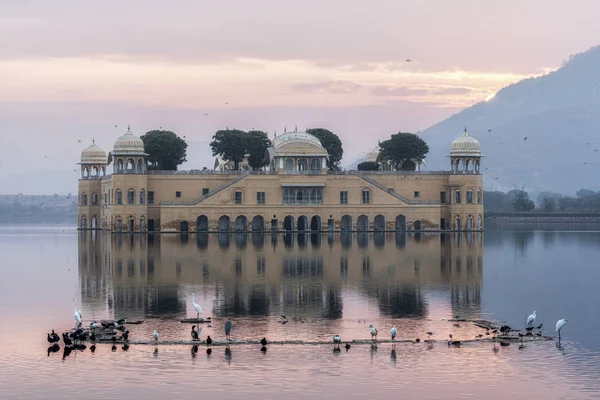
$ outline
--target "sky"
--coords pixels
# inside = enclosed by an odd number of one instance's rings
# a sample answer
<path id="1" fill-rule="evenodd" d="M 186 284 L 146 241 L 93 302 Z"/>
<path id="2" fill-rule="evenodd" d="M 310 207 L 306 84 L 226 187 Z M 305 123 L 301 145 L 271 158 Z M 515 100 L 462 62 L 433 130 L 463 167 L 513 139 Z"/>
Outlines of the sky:
<path id="1" fill-rule="evenodd" d="M 568 56 L 600 43 L 599 4 L 598 0 L 497 0 L 378 0 L 370 1 L 338 0 L 293 2 L 268 0 L 218 2 L 137 0 L 92 2 L 68 0 L 8 0 L 0 4 L 0 193 L 63 193 L 76 190 L 78 153 L 93 140 L 107 151 L 129 123 L 137 135 L 161 127 L 185 136 L 191 147 L 186 168 L 213 166 L 208 142 L 216 130 L 224 127 L 282 132 L 284 128 L 326 127 L 338 134 L 343 142 L 347 164 L 397 131 L 419 131 L 475 103 L 491 98 L 497 90 L 511 83 L 557 69 Z"/>

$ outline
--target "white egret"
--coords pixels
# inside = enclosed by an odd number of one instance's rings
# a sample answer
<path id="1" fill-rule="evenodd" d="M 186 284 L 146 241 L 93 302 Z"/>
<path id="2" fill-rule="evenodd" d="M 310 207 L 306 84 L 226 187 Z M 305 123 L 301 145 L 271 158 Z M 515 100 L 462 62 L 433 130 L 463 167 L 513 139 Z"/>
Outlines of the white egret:
<path id="1" fill-rule="evenodd" d="M 377 330 L 372 323 L 371 325 L 370 323 L 370 333 L 372 337 L 372 340 L 376 340 L 378 331 Z"/>
<path id="2" fill-rule="evenodd" d="M 76 309 L 76 301 L 77 300 L 73 299 L 74 305 L 74 318 L 75 320 L 77 325 L 81 323 L 82 319 L 82 315 L 80 311 Z"/>
<path id="3" fill-rule="evenodd" d="M 527 319 L 527 323 L 526 321 L 527 326 L 532 326 L 536 318 L 536 311 L 534 311 Z"/>
<path id="4" fill-rule="evenodd" d="M 559 336 L 559 340 L 560 342 L 561 335 L 561 331 L 563 327 L 566 323 L 569 320 L 565 319 L 559 319 L 556 325 L 556 331 L 558 332 Z"/>
<path id="5" fill-rule="evenodd" d="M 195 301 L 195 295 L 196 294 L 192 293 L 192 303 L 194 308 L 197 313 L 197 319 L 199 319 L 200 315 L 203 314 L 203 311 L 199 304 L 198 305 Z"/>
<path id="6" fill-rule="evenodd" d="M 394 341 L 397 335 L 397 328 L 395 324 L 391 329 L 390 332 L 391 340 Z"/>
<path id="7" fill-rule="evenodd" d="M 154 330 L 153 334 L 152 335 L 156 342 L 157 340 L 158 342 L 159 336 L 159 335 L 157 331 L 158 330 Z"/>

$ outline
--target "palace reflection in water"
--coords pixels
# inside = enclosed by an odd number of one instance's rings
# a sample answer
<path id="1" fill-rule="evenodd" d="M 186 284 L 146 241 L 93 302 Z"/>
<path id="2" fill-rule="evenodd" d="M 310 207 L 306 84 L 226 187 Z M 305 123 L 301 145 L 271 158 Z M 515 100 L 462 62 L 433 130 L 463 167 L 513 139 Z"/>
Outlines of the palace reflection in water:
<path id="1" fill-rule="evenodd" d="M 448 312 L 467 317 L 479 317 L 483 266 L 483 233 L 474 232 L 450 234 L 406 233 L 272 234 L 192 234 L 157 235 L 117 234 L 82 231 L 79 237 L 79 277 L 83 307 L 107 311 L 114 316 L 177 318 L 186 316 L 190 292 L 202 293 L 213 302 L 204 304 L 205 315 L 240 317 L 245 316 L 286 315 L 308 318 L 341 319 L 344 313 L 345 293 L 365 298 L 377 304 L 380 315 L 392 318 L 426 318 L 432 298 L 448 307 Z"/>

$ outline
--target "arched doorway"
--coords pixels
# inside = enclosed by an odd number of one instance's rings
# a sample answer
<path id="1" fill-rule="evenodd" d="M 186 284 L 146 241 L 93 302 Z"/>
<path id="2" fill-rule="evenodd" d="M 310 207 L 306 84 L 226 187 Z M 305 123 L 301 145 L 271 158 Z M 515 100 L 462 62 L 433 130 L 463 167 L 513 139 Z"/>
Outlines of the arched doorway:
<path id="1" fill-rule="evenodd" d="M 119 216 L 118 215 L 115 219 L 115 230 L 119 232 L 121 232 L 123 228 L 123 225 L 122 218 Z"/>
<path id="2" fill-rule="evenodd" d="M 134 232 L 135 230 L 135 217 L 131 216 L 129 218 L 128 228 L 129 232 Z"/>
<path id="3" fill-rule="evenodd" d="M 91 219 L 91 229 L 98 229 L 97 217 L 95 214 Z"/>
<path id="4" fill-rule="evenodd" d="M 482 230 L 483 228 L 483 220 L 481 215 L 478 215 L 478 224 L 477 226 L 478 230 Z"/>
<path id="5" fill-rule="evenodd" d="M 454 224 L 454 230 L 459 231 L 461 230 L 461 220 L 459 216 L 457 215 L 455 215 Z"/>
<path id="6" fill-rule="evenodd" d="M 321 231 L 321 220 L 320 216 L 316 216 L 316 215 L 311 218 L 311 222 L 310 227 L 311 231 Z"/>
<path id="7" fill-rule="evenodd" d="M 357 225 L 356 227 L 357 231 L 368 231 L 369 229 L 369 220 L 368 216 L 364 215 L 360 215 L 357 220 Z"/>
<path id="8" fill-rule="evenodd" d="M 467 221 L 467 230 L 471 231 L 474 230 L 474 217 L 471 215 L 469 215 Z"/>
<path id="9" fill-rule="evenodd" d="M 83 215 L 81 218 L 80 227 L 82 229 L 87 229 L 87 216 Z"/>
<path id="10" fill-rule="evenodd" d="M 146 221 L 144 216 L 142 216 L 140 217 L 139 228 L 140 232 L 145 232 L 146 230 Z"/>
<path id="11" fill-rule="evenodd" d="M 241 215 L 236 218 L 235 223 L 235 231 L 240 232 L 244 232 L 248 231 L 248 221 L 246 216 Z"/>
<path id="12" fill-rule="evenodd" d="M 306 231 L 308 228 L 308 220 L 307 216 L 300 216 L 299 218 L 298 216 L 297 230 L 300 231 Z"/>
<path id="13" fill-rule="evenodd" d="M 219 217 L 218 226 L 218 230 L 221 232 L 227 232 L 231 231 L 230 220 L 229 216 L 224 216 L 226 215 Z"/>
<path id="14" fill-rule="evenodd" d="M 350 215 L 343 215 L 341 221 L 341 230 L 344 231 L 350 231 L 353 229 L 352 218 Z"/>
<path id="15" fill-rule="evenodd" d="M 294 230 L 294 217 L 288 215 L 288 216 L 285 217 L 283 227 L 285 232 L 286 231 L 290 231 Z"/>
<path id="16" fill-rule="evenodd" d="M 422 229 L 422 224 L 420 220 L 415 220 L 413 224 L 413 230 L 416 231 L 421 231 Z"/>
<path id="17" fill-rule="evenodd" d="M 180 224 L 180 231 L 183 232 L 188 232 L 189 230 L 189 225 L 188 221 L 181 221 Z"/>
<path id="18" fill-rule="evenodd" d="M 196 221 L 196 231 L 200 232 L 204 232 L 208 231 L 208 217 L 204 215 L 202 215 L 198 217 Z"/>
<path id="19" fill-rule="evenodd" d="M 264 231 L 265 229 L 265 224 L 264 219 L 262 216 L 258 215 L 254 217 L 252 221 L 252 231 Z"/>
<path id="20" fill-rule="evenodd" d="M 291 158 L 286 158 L 284 164 L 284 173 L 287 174 L 293 174 L 294 170 L 294 160 Z"/>
<path id="21" fill-rule="evenodd" d="M 407 229 L 407 225 L 406 216 L 402 215 L 398 215 L 395 220 L 395 230 L 398 231 L 406 231 Z"/>
<path id="22" fill-rule="evenodd" d="M 385 231 L 386 229 L 386 223 L 385 218 L 383 215 L 379 214 L 380 215 L 375 216 L 374 221 L 374 230 L 377 231 Z"/>

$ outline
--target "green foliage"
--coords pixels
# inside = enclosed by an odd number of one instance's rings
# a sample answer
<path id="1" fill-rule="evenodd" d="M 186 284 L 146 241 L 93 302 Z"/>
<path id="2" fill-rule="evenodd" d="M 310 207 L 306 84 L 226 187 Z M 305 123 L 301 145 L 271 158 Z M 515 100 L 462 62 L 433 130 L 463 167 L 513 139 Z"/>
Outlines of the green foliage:
<path id="1" fill-rule="evenodd" d="M 379 161 L 386 161 L 392 164 L 396 170 L 415 170 L 415 164 L 414 160 L 423 160 L 429 151 L 429 147 L 425 141 L 413 133 L 400 132 L 391 136 L 391 138 L 379 143 L 380 148 Z"/>
<path id="2" fill-rule="evenodd" d="M 271 145 L 271 143 L 266 132 L 260 131 L 251 131 L 246 134 L 246 146 L 248 157 L 248 165 L 254 170 L 258 170 L 263 167 L 269 165 L 270 160 L 268 153 L 268 149 Z"/>
<path id="3" fill-rule="evenodd" d="M 145 151 L 148 155 L 147 160 L 149 164 L 149 169 L 166 170 L 177 170 L 177 167 L 186 161 L 186 155 L 187 143 L 173 132 L 164 130 L 152 130 L 141 136 L 144 146 Z"/>
<path id="4" fill-rule="evenodd" d="M 261 131 L 251 131 L 249 132 L 234 129 L 230 130 L 220 130 L 215 133 L 210 144 L 213 155 L 219 155 L 225 160 L 234 162 L 234 169 L 238 171 L 240 162 L 248 155 L 248 165 L 254 170 L 259 169 L 269 164 L 269 159 L 267 154 L 267 150 L 271 143 L 266 133 Z"/>
<path id="5" fill-rule="evenodd" d="M 246 132 L 234 129 L 228 130 L 218 130 L 213 137 L 210 145 L 212 150 L 213 156 L 219 155 L 225 160 L 234 162 L 234 170 L 239 170 L 239 164 L 244 158 L 246 154 L 246 139 L 245 141 Z"/>
<path id="6" fill-rule="evenodd" d="M 515 196 L 513 200 L 513 207 L 515 211 L 520 212 L 527 212 L 531 211 L 536 207 L 532 200 L 530 200 L 528 193 L 522 190 L 516 190 Z"/>
<path id="7" fill-rule="evenodd" d="M 375 171 L 379 170 L 379 163 L 370 161 L 366 161 L 359 164 L 358 163 L 357 169 L 360 171 Z"/>
<path id="8" fill-rule="evenodd" d="M 583 198 L 593 196 L 599 193 L 589 189 L 581 189 L 576 192 L 576 196 L 579 198 Z"/>
<path id="9" fill-rule="evenodd" d="M 542 211 L 547 212 L 554 212 L 556 208 L 556 202 L 554 198 L 550 197 L 547 197 L 543 199 L 541 206 Z"/>
<path id="10" fill-rule="evenodd" d="M 306 132 L 315 136 L 320 140 L 322 145 L 329 154 L 329 159 L 327 163 L 329 170 L 340 170 L 340 164 L 343 154 L 342 142 L 338 136 L 332 132 L 326 129 L 322 128 L 310 128 Z"/>

